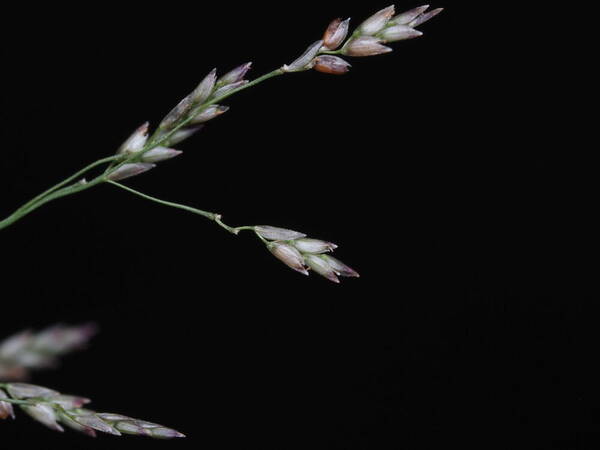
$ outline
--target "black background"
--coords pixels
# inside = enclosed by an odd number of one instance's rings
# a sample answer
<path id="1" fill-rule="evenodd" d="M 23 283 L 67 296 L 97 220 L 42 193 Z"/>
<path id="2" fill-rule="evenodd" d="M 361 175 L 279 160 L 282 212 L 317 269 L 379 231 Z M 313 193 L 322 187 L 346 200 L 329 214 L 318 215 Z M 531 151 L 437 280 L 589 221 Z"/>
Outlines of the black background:
<path id="1" fill-rule="evenodd" d="M 234 237 L 205 219 L 150 203 L 106 185 L 46 206 L 1 233 L 2 335 L 57 322 L 97 321 L 102 331 L 87 351 L 66 358 L 61 370 L 36 373 L 32 382 L 93 398 L 95 409 L 131 415 L 178 428 L 188 439 L 164 442 L 132 437 L 91 439 L 74 433 L 56 434 L 24 417 L 1 424 L 0 448 L 99 448 L 424 449 L 444 447 L 556 449 L 596 448 L 599 443 L 600 397 L 597 364 L 597 312 L 594 286 L 592 208 L 586 198 L 592 187 L 591 177 L 555 157 L 539 136 L 555 132 L 536 125 L 537 82 L 527 65 L 540 56 L 508 34 L 504 15 L 450 0 L 443 14 L 422 27 L 425 37 L 396 44 L 394 54 L 354 60 L 351 72 L 342 78 L 311 72 L 278 78 L 232 97 L 230 111 L 180 147 L 185 154 L 126 184 L 155 196 L 223 213 L 227 223 L 280 225 L 340 244 L 335 254 L 361 272 L 362 278 L 345 280 L 338 287 L 317 276 L 303 277 L 279 264 L 251 234 Z M 176 1 L 153 6 L 95 5 L 19 12 L 2 19 L 15 28 L 2 48 L 1 137 L 0 213 L 5 215 L 42 190 L 91 161 L 110 154 L 144 120 L 154 124 L 215 65 L 222 72 L 251 59 L 253 77 L 290 62 L 321 34 L 330 19 L 350 14 L 356 24 L 385 3 L 316 2 L 194 5 Z M 396 2 L 398 11 L 417 6 L 410 2 Z"/>

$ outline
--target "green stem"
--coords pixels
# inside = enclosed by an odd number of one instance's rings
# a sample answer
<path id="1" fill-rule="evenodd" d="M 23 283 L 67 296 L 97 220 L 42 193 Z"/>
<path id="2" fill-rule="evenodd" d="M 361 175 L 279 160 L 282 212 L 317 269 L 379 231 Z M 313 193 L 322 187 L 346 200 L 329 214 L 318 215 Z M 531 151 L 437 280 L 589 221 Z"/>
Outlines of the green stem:
<path id="1" fill-rule="evenodd" d="M 276 69 L 244 85 L 232 90 L 221 96 L 211 100 L 198 107 L 194 113 L 181 122 L 166 134 L 156 139 L 151 139 L 142 150 L 127 158 L 123 159 L 122 155 L 107 157 L 94 162 L 40 194 L 20 207 L 11 215 L 0 221 L 0 230 L 9 226 L 41 206 L 53 200 L 85 190 L 105 181 L 109 175 L 125 164 L 140 159 L 145 153 L 167 141 L 173 134 L 183 127 L 189 124 L 198 113 L 210 106 L 225 99 L 238 92 L 256 85 L 268 79 L 286 73 L 281 69 Z M 106 163 L 111 163 L 102 175 L 85 184 L 78 184 L 64 188 L 64 186 L 96 167 Z M 237 234 L 240 230 L 247 229 L 243 227 L 233 228 L 221 222 L 218 214 L 210 213 L 192 208 L 187 210 L 204 216 L 214 221 L 232 233 Z M 177 205 L 182 209 L 189 208 L 184 205 Z M 173 206 L 178 204 L 170 204 Z"/>
<path id="2" fill-rule="evenodd" d="M 111 162 L 121 157 L 119 156 L 112 156 L 110 157 L 102 158 L 90 164 L 74 174 L 48 189 L 20 207 L 19 210 L 26 208 L 32 204 L 38 201 L 42 198 L 48 195 L 58 189 L 71 182 L 92 169 L 98 166 L 106 163 Z"/>
<path id="3" fill-rule="evenodd" d="M 266 245 L 268 246 L 270 243 L 269 241 L 264 238 L 255 230 L 255 233 L 258 238 Z"/>
<path id="4" fill-rule="evenodd" d="M 254 86 L 260 83 L 276 76 L 282 75 L 286 73 L 280 68 L 279 68 L 261 76 L 253 80 L 248 83 L 230 91 L 217 98 L 212 100 L 203 106 L 209 106 L 215 103 L 219 102 L 232 95 L 236 93 Z"/>
<path id="5" fill-rule="evenodd" d="M 94 162 L 57 184 L 23 205 L 12 214 L 0 222 L 0 230 L 6 228 L 43 205 L 50 201 L 88 189 L 106 180 L 102 176 L 98 176 L 89 182 L 83 183 L 78 183 L 70 186 L 62 187 L 78 178 L 90 170 L 102 164 L 113 161 L 121 157 L 119 156 L 113 156 L 101 159 Z"/>
<path id="6" fill-rule="evenodd" d="M 219 214 L 202 210 L 182 204 L 171 202 L 156 198 L 133 189 L 117 182 L 111 180 L 107 180 L 108 183 L 148 200 L 167 206 L 187 211 L 204 217 L 217 223 L 217 224 L 231 233 L 237 235 L 239 231 L 248 230 L 254 230 L 253 226 L 230 227 L 221 221 L 221 215 Z"/>
<path id="7" fill-rule="evenodd" d="M 38 403 L 40 402 L 38 402 L 23 400 L 14 399 L 10 398 L 2 398 L 1 397 L 0 402 L 5 402 L 20 405 L 34 405 Z"/>
<path id="8" fill-rule="evenodd" d="M 29 400 L 25 400 L 15 399 L 8 397 L 4 398 L 0 398 L 0 402 L 4 402 L 21 405 L 32 405 L 36 403 L 34 402 Z M 6 389 L 8 387 L 8 383 L 0 383 L 0 388 Z"/>

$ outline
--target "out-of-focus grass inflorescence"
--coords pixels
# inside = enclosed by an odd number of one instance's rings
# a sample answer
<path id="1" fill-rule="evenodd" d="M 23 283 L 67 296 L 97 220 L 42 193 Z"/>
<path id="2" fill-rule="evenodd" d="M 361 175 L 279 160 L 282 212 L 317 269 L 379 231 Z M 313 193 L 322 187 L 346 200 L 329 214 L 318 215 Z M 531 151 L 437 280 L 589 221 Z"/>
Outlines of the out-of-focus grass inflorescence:
<path id="1" fill-rule="evenodd" d="M 73 350 L 81 349 L 96 332 L 97 328 L 93 323 L 76 326 L 67 326 L 58 324 L 36 333 L 27 330 L 16 334 L 0 342 L 0 419 L 15 418 L 15 406 L 21 409 L 35 420 L 56 431 L 63 431 L 63 425 L 94 437 L 97 431 L 115 435 L 128 434 L 145 436 L 162 439 L 185 437 L 180 432 L 157 424 L 113 413 L 99 413 L 83 407 L 91 401 L 84 397 L 62 394 L 55 390 L 36 385 L 13 381 L 27 377 L 30 369 L 55 367 L 57 357 Z"/>
<path id="2" fill-rule="evenodd" d="M 226 112 L 229 108 L 221 104 L 228 97 L 273 77 L 313 69 L 324 73 L 338 75 L 348 73 L 351 65 L 342 57 L 364 57 L 388 53 L 393 50 L 385 44 L 416 38 L 423 34 L 416 28 L 440 13 L 441 8 L 428 11 L 429 4 L 395 15 L 394 5 L 384 8 L 360 24 L 353 33 L 349 33 L 351 20 L 336 19 L 330 23 L 321 39 L 310 45 L 302 55 L 292 62 L 250 81 L 245 78 L 251 66 L 250 62 L 241 65 L 219 77 L 215 68 L 201 81 L 199 85 L 167 114 L 152 134 L 148 122 L 141 125 L 119 148 L 115 155 L 98 160 L 29 201 L 0 223 L 0 230 L 7 227 L 41 206 L 56 199 L 83 191 L 100 184 L 110 184 L 157 203 L 181 209 L 204 216 L 234 234 L 244 230 L 252 230 L 263 239 L 257 226 L 231 227 L 222 222 L 221 215 L 188 206 L 159 199 L 142 193 L 118 182 L 156 168 L 156 164 L 183 154 L 173 147 L 199 131 L 205 124 Z M 320 253 L 303 252 L 294 243 L 284 239 L 276 239 L 267 245 L 272 253 L 291 267 L 303 273 L 309 268 L 337 283 L 337 275 L 357 277 L 357 273 L 333 258 Z M 102 172 L 88 181 L 83 175 L 100 166 L 106 166 Z"/>
<path id="3" fill-rule="evenodd" d="M 36 333 L 29 330 L 20 332 L 0 342 L 0 380 L 22 380 L 27 378 L 30 370 L 56 367 L 58 357 L 74 350 L 84 348 L 91 337 L 96 334 L 97 329 L 96 325 L 90 323 L 76 326 L 67 326 L 60 324 L 54 325 Z"/>
<path id="4" fill-rule="evenodd" d="M 167 439 L 186 436 L 177 431 L 157 424 L 112 413 L 99 413 L 82 407 L 91 401 L 87 398 L 64 394 L 45 387 L 24 383 L 0 383 L 0 419 L 15 418 L 14 405 L 20 408 L 32 418 L 53 430 L 62 432 L 65 426 L 93 437 L 95 437 L 97 431 L 114 435 L 127 434 L 145 436 L 162 439 Z"/>

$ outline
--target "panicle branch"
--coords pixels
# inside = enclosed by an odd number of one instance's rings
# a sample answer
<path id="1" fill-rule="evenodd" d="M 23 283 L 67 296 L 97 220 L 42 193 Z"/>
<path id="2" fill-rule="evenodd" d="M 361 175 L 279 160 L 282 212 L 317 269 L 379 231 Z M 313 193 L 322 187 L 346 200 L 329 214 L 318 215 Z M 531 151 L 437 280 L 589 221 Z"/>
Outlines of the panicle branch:
<path id="1" fill-rule="evenodd" d="M 339 276 L 359 276 L 356 272 L 330 256 L 321 254 L 334 248 L 330 246 L 323 251 L 315 251 L 319 244 L 313 240 L 301 240 L 297 237 L 283 237 L 281 229 L 273 235 L 273 227 L 231 227 L 220 221 L 222 215 L 151 197 L 115 182 L 144 173 L 156 167 L 157 163 L 176 157 L 183 152 L 172 148 L 197 132 L 208 122 L 228 111 L 229 107 L 221 104 L 223 100 L 240 91 L 256 85 L 275 76 L 314 69 L 323 73 L 338 75 L 347 73 L 352 65 L 338 55 L 349 57 L 364 57 L 387 53 L 393 50 L 385 44 L 416 38 L 423 34 L 416 28 L 440 13 L 442 8 L 428 10 L 430 5 L 423 5 L 397 15 L 392 5 L 373 14 L 350 33 L 350 19 L 337 18 L 331 22 L 320 39 L 314 42 L 294 61 L 251 81 L 244 79 L 252 64 L 248 62 L 237 67 L 219 77 L 216 69 L 211 70 L 191 93 L 184 98 L 165 116 L 152 134 L 147 122 L 138 127 L 119 148 L 115 156 L 96 162 L 27 203 L 8 218 L 0 222 L 1 230 L 48 201 L 88 189 L 100 183 L 109 183 L 152 201 L 196 213 L 212 220 L 235 235 L 242 229 L 254 229 L 273 254 L 295 270 L 308 275 L 309 268 L 337 283 Z M 88 182 L 84 180 L 62 187 L 101 163 L 110 163 L 104 173 Z"/>
<path id="2" fill-rule="evenodd" d="M 216 69 L 211 70 L 193 91 L 179 102 L 163 119 L 152 137 L 148 138 L 149 126 L 147 122 L 140 126 L 119 148 L 118 154 L 127 157 L 126 161 L 108 175 L 108 179 L 114 181 L 125 179 L 145 172 L 155 167 L 154 163 L 178 156 L 181 152 L 168 147 L 178 143 L 191 136 L 200 129 L 199 125 L 214 119 L 227 111 L 229 107 L 217 104 L 224 98 L 256 82 L 250 83 L 245 77 L 253 63 L 249 62 L 239 66 L 218 78 Z M 304 53 L 291 63 L 268 75 L 274 76 L 294 72 L 300 72 L 312 69 L 329 74 L 340 75 L 348 72 L 351 66 L 347 61 L 334 54 L 359 57 L 370 56 L 391 52 L 392 49 L 383 44 L 419 37 L 423 34 L 415 28 L 441 12 L 442 8 L 426 12 L 430 5 L 421 6 L 395 16 L 395 9 L 393 5 L 379 11 L 367 19 L 349 36 L 350 19 L 343 20 L 339 18 L 333 20 L 326 29 L 322 38 L 309 46 Z"/>
<path id="3" fill-rule="evenodd" d="M 365 57 L 391 52 L 391 48 L 383 44 L 420 37 L 422 33 L 415 28 L 441 12 L 441 8 L 427 12 L 429 5 L 421 6 L 397 15 L 393 5 L 379 11 L 364 21 L 350 34 L 350 19 L 335 18 L 326 29 L 321 39 L 314 42 L 292 63 L 284 65 L 274 75 L 306 71 L 312 69 L 329 74 L 340 75 L 348 72 L 352 65 L 337 55 Z M 306 275 L 312 270 L 333 282 L 339 283 L 338 276 L 359 277 L 358 273 L 338 260 L 324 253 L 333 251 L 337 246 L 327 242 L 306 238 L 304 234 L 271 226 L 230 227 L 221 221 L 221 215 L 156 199 L 113 182 L 113 184 L 153 201 L 197 213 L 216 221 L 222 227 L 235 234 L 244 229 L 253 229 L 274 256 L 293 269 Z M 150 142 L 161 141 L 161 145 L 169 145 L 189 137 L 197 130 L 197 126 L 211 120 L 227 111 L 229 107 L 216 104 L 225 96 L 249 84 L 244 78 L 252 63 L 245 63 L 218 78 L 216 68 L 209 72 L 192 93 L 185 97 L 162 121 Z M 154 167 L 155 162 L 175 156 L 182 153 L 162 146 L 160 151 L 152 150 L 148 151 L 146 147 L 148 127 L 145 123 L 121 146 L 120 152 L 128 154 L 139 154 L 139 160 L 123 165 L 109 176 L 110 181 L 120 180 L 146 171 Z"/>

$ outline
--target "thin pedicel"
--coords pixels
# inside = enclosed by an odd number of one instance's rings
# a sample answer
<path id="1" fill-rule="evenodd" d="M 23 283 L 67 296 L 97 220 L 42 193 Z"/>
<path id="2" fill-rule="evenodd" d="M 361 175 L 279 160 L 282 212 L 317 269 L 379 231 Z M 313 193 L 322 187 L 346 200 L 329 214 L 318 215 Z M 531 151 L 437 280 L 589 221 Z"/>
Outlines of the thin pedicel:
<path id="1" fill-rule="evenodd" d="M 161 122 L 150 136 L 148 123 L 144 123 L 121 145 L 116 154 L 96 161 L 24 204 L 12 214 L 0 222 L 0 230 L 9 226 L 48 202 L 83 191 L 104 183 L 126 190 L 150 201 L 196 213 L 213 221 L 234 235 L 244 230 L 254 231 L 272 253 L 286 264 L 299 272 L 308 274 L 307 270 L 311 269 L 332 281 L 338 282 L 337 276 L 359 276 L 356 272 L 333 258 L 317 253 L 298 250 L 295 239 L 269 238 L 260 233 L 261 226 L 231 227 L 222 222 L 220 214 L 205 211 L 188 206 L 159 199 L 134 190 L 118 182 L 154 169 L 158 163 L 179 156 L 182 152 L 173 147 L 199 131 L 205 123 L 225 113 L 230 108 L 220 104 L 228 97 L 276 76 L 314 69 L 323 73 L 338 75 L 347 73 L 352 66 L 340 56 L 363 57 L 388 53 L 393 50 L 385 44 L 416 38 L 423 34 L 415 29 L 441 12 L 442 8 L 427 11 L 430 5 L 421 6 L 397 15 L 393 5 L 379 11 L 360 24 L 353 33 L 349 34 L 349 20 L 336 19 L 330 23 L 321 39 L 311 44 L 301 56 L 292 62 L 250 81 L 244 79 L 252 63 L 242 64 L 219 78 L 216 69 L 212 70 L 193 91 L 178 104 Z M 106 166 L 103 172 L 88 181 L 83 176 L 99 166 Z"/>

